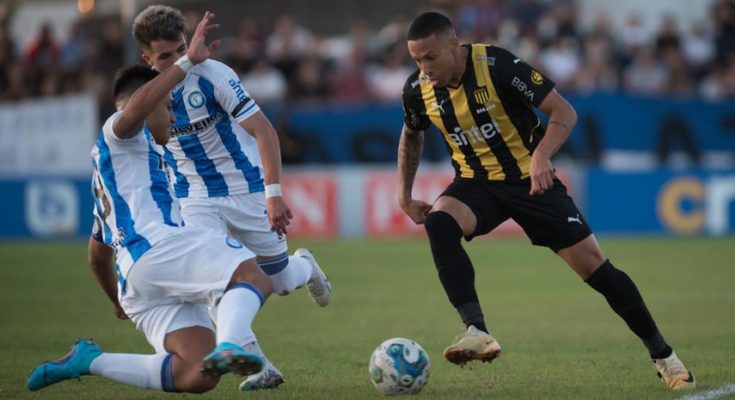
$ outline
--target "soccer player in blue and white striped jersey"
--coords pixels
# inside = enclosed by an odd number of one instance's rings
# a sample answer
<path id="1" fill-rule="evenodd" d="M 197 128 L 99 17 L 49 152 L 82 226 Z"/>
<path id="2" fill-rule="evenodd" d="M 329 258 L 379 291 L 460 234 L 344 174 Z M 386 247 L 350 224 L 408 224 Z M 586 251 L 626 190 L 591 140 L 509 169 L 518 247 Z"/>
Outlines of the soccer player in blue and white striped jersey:
<path id="1" fill-rule="evenodd" d="M 272 283 L 254 261 L 255 255 L 233 238 L 206 228 L 181 226 L 178 202 L 170 190 L 162 161 L 149 126 L 167 126 L 173 119 L 168 100 L 169 91 L 185 77 L 186 72 L 208 57 L 220 42 L 205 43 L 206 33 L 217 25 L 209 23 L 214 14 L 206 13 L 193 35 L 191 47 L 175 66 L 160 74 L 142 65 L 130 67 L 118 73 L 114 85 L 115 101 L 121 109 L 107 120 L 92 151 L 94 168 L 93 187 L 96 220 L 104 243 L 115 248 L 119 295 L 115 290 L 114 272 L 93 270 L 98 281 L 115 305 L 118 317 L 128 317 L 145 336 L 156 352 L 151 355 L 104 353 L 92 339 L 80 339 L 65 357 L 38 365 L 28 377 L 27 386 L 30 390 L 38 390 L 61 381 L 85 375 L 96 375 L 129 385 L 166 391 L 205 392 L 216 386 L 220 375 L 230 372 L 240 375 L 258 374 L 266 363 L 260 356 L 244 350 L 241 345 L 252 334 L 251 323 L 272 289 Z M 205 305 L 219 304 L 216 335 Z M 155 142 L 165 143 L 169 137 L 164 136 L 155 136 Z M 110 257 L 102 251 L 102 265 Z"/>
<path id="2" fill-rule="evenodd" d="M 273 282 L 275 293 L 285 295 L 304 285 L 311 296 L 320 306 L 326 306 L 331 301 L 331 284 L 308 249 L 299 249 L 289 258 L 285 236 L 292 214 L 282 195 L 280 186 L 281 162 L 278 138 L 273 126 L 244 88 L 235 72 L 224 64 L 214 60 L 206 60 L 189 71 L 183 81 L 172 90 L 171 97 L 175 121 L 170 130 L 171 139 L 164 147 L 165 159 L 172 172 L 176 196 L 180 199 L 184 221 L 188 225 L 208 227 L 223 233 L 228 232 L 257 255 L 258 264 Z M 142 58 L 157 71 L 164 71 L 187 51 L 183 16 L 179 10 L 164 5 L 152 5 L 140 12 L 133 22 L 133 35 L 143 53 Z M 261 376 L 251 377 L 240 386 L 245 390 L 277 387 L 283 380 L 281 372 L 269 362 Z M 246 344 L 246 348 L 263 355 L 254 335 Z"/>

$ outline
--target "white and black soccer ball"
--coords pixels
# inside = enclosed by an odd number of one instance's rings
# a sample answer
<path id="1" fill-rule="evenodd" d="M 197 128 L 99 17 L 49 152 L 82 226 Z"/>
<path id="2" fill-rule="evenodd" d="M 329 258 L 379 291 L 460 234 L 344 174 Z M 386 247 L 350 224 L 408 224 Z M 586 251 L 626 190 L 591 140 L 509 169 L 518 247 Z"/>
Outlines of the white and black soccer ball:
<path id="1" fill-rule="evenodd" d="M 430 373 L 430 361 L 427 353 L 419 344 L 412 340 L 401 338 L 393 338 L 385 341 L 378 346 L 372 354 L 369 365 L 369 372 L 372 383 L 380 393 L 385 395 L 416 394 L 423 388 L 428 381 Z"/>

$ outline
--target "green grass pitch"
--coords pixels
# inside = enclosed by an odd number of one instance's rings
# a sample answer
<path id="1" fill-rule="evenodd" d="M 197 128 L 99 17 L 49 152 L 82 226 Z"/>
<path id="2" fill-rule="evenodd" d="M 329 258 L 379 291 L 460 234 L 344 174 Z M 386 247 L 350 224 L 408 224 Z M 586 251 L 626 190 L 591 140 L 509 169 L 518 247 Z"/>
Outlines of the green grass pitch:
<path id="1" fill-rule="evenodd" d="M 441 351 L 462 328 L 436 277 L 427 242 L 421 239 L 388 241 L 292 241 L 291 249 L 306 245 L 313 250 L 334 284 L 333 304 L 323 309 L 316 306 L 302 289 L 286 297 L 271 297 L 256 319 L 254 328 L 265 351 L 285 375 L 286 383 L 276 390 L 245 394 L 237 391 L 238 379 L 227 375 L 216 390 L 200 397 L 214 399 L 380 399 L 368 379 L 367 364 L 373 348 L 389 337 L 406 337 L 418 341 L 428 352 L 432 363 L 430 381 L 418 398 L 433 399 L 677 399 L 685 394 L 670 392 L 657 378 L 643 346 L 608 307 L 603 298 L 586 285 L 549 250 L 531 247 L 525 239 L 474 240 L 467 248 L 475 264 L 478 291 L 490 329 L 504 348 L 497 362 L 460 368 L 442 360 Z M 76 337 L 92 336 L 105 351 L 151 353 L 151 349 L 130 322 L 115 320 L 110 305 L 88 271 L 86 260 L 86 242 L 63 243 L 0 243 L 0 399 L 17 398 L 60 399 L 168 399 L 195 396 L 166 394 L 123 386 L 97 377 L 83 377 L 81 382 L 68 381 L 31 394 L 25 388 L 25 378 L 37 362 L 62 356 Z M 616 266 L 628 272 L 639 286 L 662 332 L 698 379 L 697 393 L 735 382 L 735 239 L 671 239 L 637 238 L 601 238 L 601 245 Z"/>

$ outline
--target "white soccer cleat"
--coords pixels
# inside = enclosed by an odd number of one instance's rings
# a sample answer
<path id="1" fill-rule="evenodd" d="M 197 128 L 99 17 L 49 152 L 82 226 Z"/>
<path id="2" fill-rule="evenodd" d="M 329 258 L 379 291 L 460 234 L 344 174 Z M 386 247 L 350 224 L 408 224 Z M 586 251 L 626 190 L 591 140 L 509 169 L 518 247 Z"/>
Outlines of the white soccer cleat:
<path id="1" fill-rule="evenodd" d="M 471 324 L 467 331 L 462 333 L 456 337 L 454 342 L 444 350 L 444 357 L 449 361 L 458 365 L 463 365 L 470 361 L 477 360 L 484 362 L 491 362 L 500 355 L 501 347 L 495 338 L 491 335 L 476 328 Z"/>
<path id="2" fill-rule="evenodd" d="M 693 389 L 696 387 L 695 379 L 693 375 L 684 365 L 674 351 L 669 357 L 662 359 L 653 359 L 659 377 L 669 388 L 674 390 Z"/>
<path id="3" fill-rule="evenodd" d="M 239 385 L 239 391 L 250 391 L 266 389 L 274 389 L 284 382 L 283 375 L 273 364 L 268 361 L 266 365 L 261 372 L 250 376 Z"/>
<path id="4" fill-rule="evenodd" d="M 331 302 L 332 288 L 331 284 L 327 276 L 319 266 L 311 252 L 304 248 L 299 248 L 294 252 L 294 256 L 301 257 L 309 261 L 313 268 L 311 277 L 306 285 L 306 289 L 311 297 L 319 306 L 324 307 L 328 305 Z"/>

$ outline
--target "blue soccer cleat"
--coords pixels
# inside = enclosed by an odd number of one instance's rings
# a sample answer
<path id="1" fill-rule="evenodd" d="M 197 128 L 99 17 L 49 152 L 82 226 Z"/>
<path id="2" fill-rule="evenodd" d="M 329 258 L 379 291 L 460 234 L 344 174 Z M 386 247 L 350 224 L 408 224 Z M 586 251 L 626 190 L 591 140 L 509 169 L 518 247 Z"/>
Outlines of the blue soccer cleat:
<path id="1" fill-rule="evenodd" d="M 231 372 L 236 375 L 244 376 L 258 373 L 263 369 L 264 363 L 263 359 L 257 355 L 246 351 L 240 346 L 232 343 L 224 342 L 216 346 L 213 352 L 205 357 L 200 371 L 204 375 L 215 378 L 227 373 Z"/>
<path id="2" fill-rule="evenodd" d="M 72 347 L 71 351 L 61 358 L 54 361 L 49 361 L 42 363 L 35 368 L 27 378 L 27 386 L 29 390 L 35 391 L 62 381 L 75 378 L 78 379 L 83 375 L 89 375 L 91 362 L 103 353 L 96 343 L 91 339 L 78 339 Z"/>

